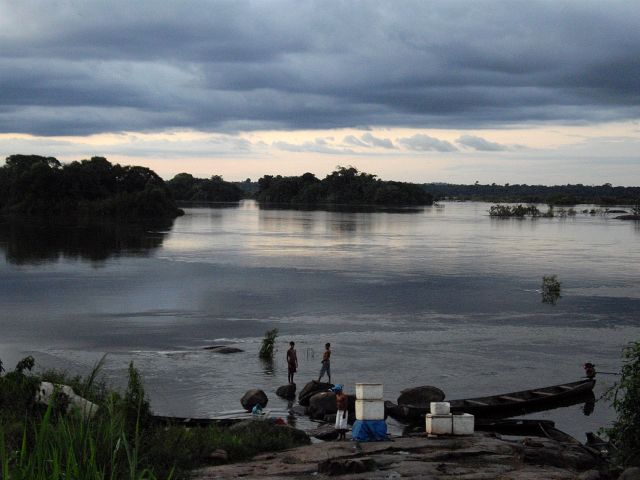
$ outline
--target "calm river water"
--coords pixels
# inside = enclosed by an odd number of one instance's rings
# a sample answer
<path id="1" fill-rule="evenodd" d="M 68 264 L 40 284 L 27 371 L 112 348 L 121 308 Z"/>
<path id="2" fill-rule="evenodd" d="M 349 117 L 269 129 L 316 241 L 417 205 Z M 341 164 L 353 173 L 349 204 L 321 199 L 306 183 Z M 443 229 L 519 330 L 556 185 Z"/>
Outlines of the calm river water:
<path id="1" fill-rule="evenodd" d="M 172 224 L 134 229 L 111 225 L 62 225 L 0 222 L 0 357 L 9 368 L 25 355 L 32 354 L 40 367 L 60 367 L 74 373 L 86 373 L 101 356 L 108 353 L 104 373 L 109 381 L 119 385 L 130 360 L 141 370 L 156 413 L 180 416 L 204 416 L 240 407 L 239 398 L 249 387 L 263 388 L 270 397 L 270 407 L 287 407 L 273 392 L 287 380 L 285 353 L 288 341 L 295 340 L 301 365 L 296 378 L 299 385 L 317 376 L 324 342 L 332 342 L 332 378 L 353 392 L 355 382 L 383 382 L 386 398 L 394 400 L 404 387 L 429 384 L 442 388 L 449 398 L 477 396 L 578 380 L 585 360 L 594 362 L 602 371 L 618 371 L 622 346 L 640 338 L 640 227 L 638 222 L 625 222 L 603 215 L 531 220 L 493 219 L 488 216 L 489 203 L 453 203 L 401 212 L 339 212 L 261 209 L 251 200 L 226 208 L 190 208 Z M 599 400 L 592 415 L 584 416 L 580 405 L 532 415 L 557 421 L 558 427 L 581 438 L 613 419 L 607 404 Z M 263 333 L 270 328 L 279 328 L 278 349 L 273 366 L 260 362 L 257 353 Z M 562 283 L 562 296 L 555 305 L 542 302 L 539 290 L 543 275 L 556 274 Z M 206 345 L 240 346 L 242 353 L 224 355 L 202 350 Z M 598 396 L 614 377 L 601 376 L 595 391 Z"/>

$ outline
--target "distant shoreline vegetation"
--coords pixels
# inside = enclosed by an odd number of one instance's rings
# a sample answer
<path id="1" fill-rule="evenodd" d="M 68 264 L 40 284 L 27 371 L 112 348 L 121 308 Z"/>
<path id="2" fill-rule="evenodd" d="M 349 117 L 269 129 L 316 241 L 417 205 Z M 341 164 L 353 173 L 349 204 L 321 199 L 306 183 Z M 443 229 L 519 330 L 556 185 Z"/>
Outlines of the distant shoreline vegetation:
<path id="1" fill-rule="evenodd" d="M 507 184 L 503 185 L 491 184 L 483 185 L 478 183 L 471 185 L 440 183 L 425 183 L 424 188 L 438 200 L 462 200 L 507 203 L 545 204 L 560 206 L 569 206 L 581 204 L 612 205 L 635 205 L 640 197 L 640 187 L 631 187 L 613 186 L 608 183 L 598 186 L 590 186 L 579 184 L 572 184 L 551 186 L 519 184 Z"/>
<path id="2" fill-rule="evenodd" d="M 7 157 L 5 165 L 0 168 L 0 212 L 4 214 L 62 215 L 99 216 L 129 219 L 174 218 L 184 213 L 176 205 L 163 179 L 146 167 L 113 165 L 103 157 L 94 157 L 90 159 L 63 164 L 55 158 L 36 155 L 13 155 Z"/>

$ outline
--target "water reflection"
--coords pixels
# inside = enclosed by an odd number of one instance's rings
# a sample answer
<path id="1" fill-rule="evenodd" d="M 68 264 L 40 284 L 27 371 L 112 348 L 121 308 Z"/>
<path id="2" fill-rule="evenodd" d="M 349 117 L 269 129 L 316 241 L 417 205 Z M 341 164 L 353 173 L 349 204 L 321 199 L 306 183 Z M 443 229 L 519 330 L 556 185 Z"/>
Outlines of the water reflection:
<path id="1" fill-rule="evenodd" d="M 61 258 L 87 260 L 93 262 L 101 262 L 113 256 L 127 255 L 134 256 L 145 256 L 161 246 L 168 230 L 173 226 L 173 220 L 148 221 L 141 223 L 120 223 L 113 221 L 105 221 L 85 220 L 63 221 L 47 219 L 18 217 L 0 219 L 0 250 L 4 251 L 6 261 L 13 264 L 37 264 L 55 262 Z"/>
<path id="2" fill-rule="evenodd" d="M 277 204 L 267 203 L 257 203 L 259 210 L 286 210 L 309 211 L 323 211 L 332 212 L 355 213 L 420 213 L 424 212 L 424 207 L 409 206 L 405 207 L 391 206 L 361 205 L 334 205 L 330 204 L 308 205 Z"/>

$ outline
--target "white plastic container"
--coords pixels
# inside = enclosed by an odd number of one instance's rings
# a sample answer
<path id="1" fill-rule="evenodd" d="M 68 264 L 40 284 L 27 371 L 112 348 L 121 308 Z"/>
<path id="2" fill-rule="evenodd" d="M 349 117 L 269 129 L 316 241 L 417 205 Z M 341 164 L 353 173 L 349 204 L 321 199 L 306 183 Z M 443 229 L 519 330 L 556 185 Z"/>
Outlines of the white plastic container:
<path id="1" fill-rule="evenodd" d="M 450 412 L 450 403 L 448 402 L 430 402 L 430 413 L 434 415 L 448 415 Z"/>
<path id="2" fill-rule="evenodd" d="M 449 414 L 445 415 L 426 414 L 426 430 L 427 434 L 436 435 L 451 435 L 453 432 L 453 415 Z"/>
<path id="3" fill-rule="evenodd" d="M 384 420 L 385 409 L 383 400 L 366 400 L 356 399 L 355 405 L 356 419 L 359 420 Z"/>
<path id="4" fill-rule="evenodd" d="M 475 422 L 474 415 L 465 413 L 458 415 L 453 415 L 453 435 L 472 435 L 474 432 L 474 424 Z"/>
<path id="5" fill-rule="evenodd" d="M 356 383 L 356 399 L 361 400 L 383 400 L 383 384 L 371 383 Z"/>

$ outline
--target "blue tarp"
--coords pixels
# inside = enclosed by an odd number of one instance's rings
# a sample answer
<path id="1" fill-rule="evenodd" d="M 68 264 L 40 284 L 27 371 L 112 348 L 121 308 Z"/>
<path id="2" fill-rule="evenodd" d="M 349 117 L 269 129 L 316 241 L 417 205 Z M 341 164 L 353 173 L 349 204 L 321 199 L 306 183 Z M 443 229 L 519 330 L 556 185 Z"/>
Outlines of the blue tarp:
<path id="1" fill-rule="evenodd" d="M 387 440 L 387 426 L 385 420 L 356 420 L 353 425 L 352 430 L 352 439 L 355 441 L 367 442 L 374 441 L 382 441 Z"/>

